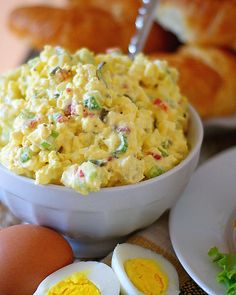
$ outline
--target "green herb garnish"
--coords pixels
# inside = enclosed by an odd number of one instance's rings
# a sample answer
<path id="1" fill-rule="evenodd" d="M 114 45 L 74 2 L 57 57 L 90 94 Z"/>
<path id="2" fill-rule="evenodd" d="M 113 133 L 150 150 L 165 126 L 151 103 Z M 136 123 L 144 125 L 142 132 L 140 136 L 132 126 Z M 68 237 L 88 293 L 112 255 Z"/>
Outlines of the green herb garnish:
<path id="1" fill-rule="evenodd" d="M 128 98 L 133 102 L 134 102 L 134 99 L 129 95 L 125 93 L 124 95 L 123 93 L 124 96 Z"/>
<path id="2" fill-rule="evenodd" d="M 118 134 L 120 139 L 120 144 L 116 150 L 112 153 L 113 156 L 117 156 L 119 154 L 125 153 L 127 151 L 128 147 L 128 143 L 127 136 L 121 133 Z"/>
<path id="3" fill-rule="evenodd" d="M 60 97 L 60 93 L 55 93 L 54 96 L 56 99 Z"/>
<path id="4" fill-rule="evenodd" d="M 50 75 L 53 76 L 55 75 L 58 70 L 62 70 L 61 67 L 58 66 L 56 67 L 51 71 Z"/>
<path id="5" fill-rule="evenodd" d="M 97 67 L 96 74 L 99 80 L 103 81 L 104 85 L 105 83 L 106 88 L 108 88 L 108 86 L 103 76 L 102 72 L 104 65 L 105 67 L 106 62 L 104 62 L 100 63 Z"/>
<path id="6" fill-rule="evenodd" d="M 107 163 L 107 161 L 105 160 L 89 160 L 90 162 L 97 166 L 102 167 L 106 165 Z"/>
<path id="7" fill-rule="evenodd" d="M 100 110 L 101 108 L 100 104 L 99 103 L 94 96 L 90 95 L 85 95 L 83 99 L 83 105 L 90 110 Z"/>

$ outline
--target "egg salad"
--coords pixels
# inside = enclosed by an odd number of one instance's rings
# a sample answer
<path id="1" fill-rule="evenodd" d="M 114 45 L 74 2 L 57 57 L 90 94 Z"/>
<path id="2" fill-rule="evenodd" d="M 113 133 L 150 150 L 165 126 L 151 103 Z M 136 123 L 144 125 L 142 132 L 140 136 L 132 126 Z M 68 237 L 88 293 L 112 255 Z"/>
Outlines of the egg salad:
<path id="1" fill-rule="evenodd" d="M 188 155 L 188 145 L 186 135 L 188 123 L 188 103 L 185 97 L 181 94 L 177 83 L 178 77 L 177 71 L 169 67 L 167 63 L 159 60 L 153 61 L 141 54 L 133 60 L 117 51 L 109 51 L 109 54 L 95 54 L 87 49 L 81 49 L 72 54 L 62 48 L 46 46 L 39 56 L 0 78 L 0 163 L 10 170 L 18 174 L 35 179 L 36 184 L 60 184 L 74 189 L 84 195 L 97 191 L 101 188 L 135 183 L 161 175 L 175 166 Z"/>

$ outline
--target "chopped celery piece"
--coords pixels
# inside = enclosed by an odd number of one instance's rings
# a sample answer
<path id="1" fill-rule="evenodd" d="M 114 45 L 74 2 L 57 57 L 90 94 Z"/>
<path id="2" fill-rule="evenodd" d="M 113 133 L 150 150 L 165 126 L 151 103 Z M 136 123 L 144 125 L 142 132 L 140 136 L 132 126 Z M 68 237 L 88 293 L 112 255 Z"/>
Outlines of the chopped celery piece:
<path id="1" fill-rule="evenodd" d="M 172 141 L 169 139 L 166 140 L 161 143 L 161 146 L 165 149 L 169 148 L 172 144 Z"/>
<path id="2" fill-rule="evenodd" d="M 25 163 L 31 159 L 31 153 L 29 148 L 28 147 L 24 149 L 23 149 L 21 154 L 20 157 L 20 161 L 23 163 Z"/>
<path id="3" fill-rule="evenodd" d="M 113 153 L 114 156 L 117 156 L 117 154 L 121 154 L 126 152 L 128 148 L 128 143 L 127 136 L 123 134 L 119 133 L 120 141 L 120 145 L 118 147 Z"/>
<path id="4" fill-rule="evenodd" d="M 52 129 L 51 135 L 53 138 L 57 138 L 59 135 L 59 133 L 57 131 L 53 130 Z"/>
<path id="5" fill-rule="evenodd" d="M 54 149 L 53 145 L 50 143 L 46 141 L 44 141 L 41 143 L 41 147 L 45 150 L 46 150 L 50 151 Z"/>
<path id="6" fill-rule="evenodd" d="M 169 155 L 165 150 L 160 147 L 158 149 L 161 153 L 162 157 L 168 157 Z"/>
<path id="7" fill-rule="evenodd" d="M 153 166 L 148 172 L 147 174 L 147 178 L 152 178 L 160 175 L 164 173 L 165 171 L 161 168 L 157 166 Z"/>
<path id="8" fill-rule="evenodd" d="M 20 118 L 25 119 L 31 119 L 35 117 L 35 114 L 27 110 L 23 110 L 20 114 L 20 116 L 19 114 Z"/>

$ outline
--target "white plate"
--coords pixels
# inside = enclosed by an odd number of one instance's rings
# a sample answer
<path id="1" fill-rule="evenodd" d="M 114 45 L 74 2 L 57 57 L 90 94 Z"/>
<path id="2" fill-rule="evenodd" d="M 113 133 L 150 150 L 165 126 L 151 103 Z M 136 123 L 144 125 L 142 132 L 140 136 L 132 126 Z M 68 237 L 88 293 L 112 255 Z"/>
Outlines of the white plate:
<path id="1" fill-rule="evenodd" d="M 170 234 L 172 243 L 175 251 L 181 263 L 191 277 L 195 280 L 197 284 L 209 294 L 214 295 L 226 294 L 224 287 L 216 282 L 216 276 L 220 269 L 217 265 L 213 264 L 208 256 L 208 249 L 216 245 L 222 252 L 228 252 L 230 247 L 227 233 L 229 233 L 229 221 L 234 211 L 236 216 L 236 148 L 233 148 L 213 158 L 200 167 L 195 173 L 192 178 L 184 193 L 172 210 L 170 216 Z"/>
<path id="2" fill-rule="evenodd" d="M 204 127 L 208 129 L 209 128 L 217 128 L 228 129 L 232 129 L 236 128 L 236 113 L 232 115 L 227 117 L 218 117 L 210 119 L 204 121 Z"/>

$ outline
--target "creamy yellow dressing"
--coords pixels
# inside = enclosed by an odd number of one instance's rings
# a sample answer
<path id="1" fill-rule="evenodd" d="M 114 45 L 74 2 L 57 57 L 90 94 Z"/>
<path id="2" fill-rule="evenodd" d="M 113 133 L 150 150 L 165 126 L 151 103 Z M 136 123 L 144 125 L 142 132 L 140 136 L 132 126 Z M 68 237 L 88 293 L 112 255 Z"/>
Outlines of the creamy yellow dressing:
<path id="1" fill-rule="evenodd" d="M 127 56 L 117 53 L 95 55 L 87 49 L 82 49 L 72 54 L 61 48 L 46 46 L 39 56 L 0 78 L 0 163 L 17 174 L 33 178 L 37 184 L 60 184 L 70 187 L 83 194 L 98 190 L 102 187 L 109 187 L 134 183 L 160 175 L 172 168 L 185 158 L 188 153 L 188 147 L 185 133 L 187 128 L 188 114 L 188 104 L 186 98 L 181 95 L 177 82 L 178 75 L 175 69 L 169 68 L 165 61 L 151 61 L 140 53 L 132 62 Z"/>

